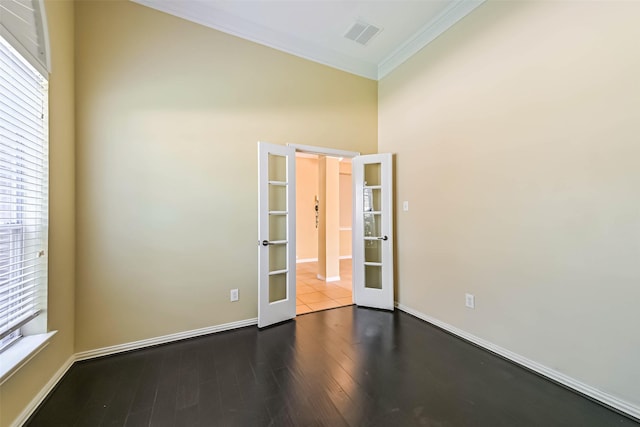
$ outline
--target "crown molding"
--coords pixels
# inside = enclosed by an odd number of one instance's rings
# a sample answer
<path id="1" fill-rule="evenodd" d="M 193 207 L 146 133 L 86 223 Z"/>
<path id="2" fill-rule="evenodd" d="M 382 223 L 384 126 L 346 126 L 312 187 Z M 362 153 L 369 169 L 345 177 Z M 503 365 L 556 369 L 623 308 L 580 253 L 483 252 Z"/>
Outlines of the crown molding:
<path id="1" fill-rule="evenodd" d="M 189 8 L 183 3 L 172 0 L 130 0 L 135 3 L 238 37 L 302 58 L 373 80 L 379 80 L 383 78 L 408 59 L 486 1 L 487 0 L 457 0 L 432 20 L 425 25 L 378 64 L 354 58 L 350 56 L 251 22 L 220 9 L 207 2 L 189 2 Z"/>
<path id="2" fill-rule="evenodd" d="M 380 80 L 386 76 L 416 53 L 482 4 L 487 0 L 458 0 L 446 9 L 430 22 L 425 25 L 410 38 L 379 63 L 378 67 L 377 80 Z"/>
<path id="3" fill-rule="evenodd" d="M 309 60 L 373 80 L 377 80 L 378 68 L 376 64 L 360 60 L 341 53 L 285 34 L 245 20 L 220 9 L 216 9 L 211 3 L 203 2 L 190 2 L 188 9 L 183 5 L 178 8 L 175 0 L 130 0 L 133 2 L 229 34 Z"/>

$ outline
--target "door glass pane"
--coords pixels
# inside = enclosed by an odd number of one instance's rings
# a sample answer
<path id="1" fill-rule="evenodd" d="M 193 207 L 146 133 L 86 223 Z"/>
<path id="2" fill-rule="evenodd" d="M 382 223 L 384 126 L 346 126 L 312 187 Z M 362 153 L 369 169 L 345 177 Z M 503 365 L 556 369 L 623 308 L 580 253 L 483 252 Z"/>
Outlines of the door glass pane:
<path id="1" fill-rule="evenodd" d="M 286 172 L 286 164 L 287 160 L 286 157 L 270 154 L 268 156 L 268 160 L 269 176 L 268 181 L 278 181 L 285 182 L 287 181 Z"/>
<path id="2" fill-rule="evenodd" d="M 286 285 L 287 273 L 278 274 L 269 276 L 269 302 L 271 303 L 284 300 L 287 298 Z"/>
<path id="3" fill-rule="evenodd" d="M 381 266 L 377 266 L 365 265 L 365 287 L 375 289 L 382 289 L 382 281 Z"/>
<path id="4" fill-rule="evenodd" d="M 372 163 L 370 164 L 364 164 L 364 178 L 366 186 L 377 186 L 381 185 L 381 163 Z"/>
<path id="5" fill-rule="evenodd" d="M 286 257 L 287 253 L 287 245 L 270 245 L 269 248 L 269 272 L 287 269 Z"/>
<path id="6" fill-rule="evenodd" d="M 368 188 L 364 188 L 363 191 L 363 211 L 365 212 L 369 212 L 373 211 L 373 194 L 372 189 Z"/>
<path id="7" fill-rule="evenodd" d="M 269 215 L 269 240 L 272 241 L 286 240 L 286 225 L 287 215 Z"/>
<path id="8" fill-rule="evenodd" d="M 381 220 L 380 215 L 369 213 L 364 213 L 364 237 L 381 237 Z"/>
<path id="9" fill-rule="evenodd" d="M 370 189 L 371 191 L 371 206 L 373 211 L 381 211 L 381 189 Z"/>
<path id="10" fill-rule="evenodd" d="M 382 262 L 382 241 L 376 240 L 365 240 L 364 254 L 364 258 L 365 262 L 369 262 L 380 263 Z"/>
<path id="11" fill-rule="evenodd" d="M 286 193 L 287 187 L 280 185 L 269 185 L 269 211 L 287 211 L 287 202 Z"/>
<path id="12" fill-rule="evenodd" d="M 381 189 L 363 188 L 363 212 L 381 211 Z"/>

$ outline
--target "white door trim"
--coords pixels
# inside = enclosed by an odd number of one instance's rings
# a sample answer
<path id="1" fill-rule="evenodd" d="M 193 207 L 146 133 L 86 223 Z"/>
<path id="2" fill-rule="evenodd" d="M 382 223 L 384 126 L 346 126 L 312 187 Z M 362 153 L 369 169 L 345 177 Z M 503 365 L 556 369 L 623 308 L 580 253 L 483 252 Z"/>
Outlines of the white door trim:
<path id="1" fill-rule="evenodd" d="M 294 148 L 296 152 L 300 152 L 304 153 L 321 155 L 335 157 L 352 158 L 360 155 L 360 152 L 355 152 L 335 149 L 323 147 L 304 145 L 296 144 L 287 144 L 287 146 Z"/>

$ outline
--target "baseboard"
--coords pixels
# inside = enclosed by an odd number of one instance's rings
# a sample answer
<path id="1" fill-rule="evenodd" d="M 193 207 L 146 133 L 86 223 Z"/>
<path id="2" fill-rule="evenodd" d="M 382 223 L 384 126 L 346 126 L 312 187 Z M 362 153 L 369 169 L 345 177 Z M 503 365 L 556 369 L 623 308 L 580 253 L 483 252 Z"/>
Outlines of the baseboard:
<path id="1" fill-rule="evenodd" d="M 8 426 L 13 427 L 19 427 L 24 424 L 46 398 L 73 364 L 75 361 L 75 355 L 72 355 L 58 370 L 47 383 L 13 422 Z"/>
<path id="2" fill-rule="evenodd" d="M 498 346 L 492 343 L 418 311 L 415 310 L 402 304 L 396 303 L 396 307 L 400 310 L 436 326 L 448 332 L 524 367 L 562 385 L 629 416 L 640 421 L 640 407 L 575 379 L 562 373 L 520 355 Z"/>
<path id="3" fill-rule="evenodd" d="M 244 320 L 213 326 L 172 334 L 107 347 L 76 353 L 76 360 L 80 361 L 119 353 L 172 342 L 200 336 L 218 332 L 226 331 L 243 327 L 257 325 L 257 318 L 253 318 Z"/>
<path id="4" fill-rule="evenodd" d="M 325 277 L 321 275 L 318 274 L 317 277 L 320 280 L 327 282 L 331 282 L 340 281 L 340 276 L 335 276 Z"/>

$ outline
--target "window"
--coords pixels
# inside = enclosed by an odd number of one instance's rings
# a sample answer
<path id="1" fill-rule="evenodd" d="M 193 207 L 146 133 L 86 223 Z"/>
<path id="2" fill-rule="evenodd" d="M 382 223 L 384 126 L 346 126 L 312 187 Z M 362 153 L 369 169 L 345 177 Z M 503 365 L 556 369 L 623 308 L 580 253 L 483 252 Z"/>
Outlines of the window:
<path id="1" fill-rule="evenodd" d="M 21 337 L 21 328 L 37 317 L 46 307 L 47 277 L 48 191 L 48 81 L 4 39 L 0 36 L 0 353 Z"/>

